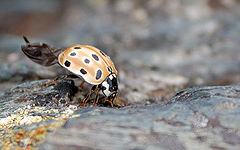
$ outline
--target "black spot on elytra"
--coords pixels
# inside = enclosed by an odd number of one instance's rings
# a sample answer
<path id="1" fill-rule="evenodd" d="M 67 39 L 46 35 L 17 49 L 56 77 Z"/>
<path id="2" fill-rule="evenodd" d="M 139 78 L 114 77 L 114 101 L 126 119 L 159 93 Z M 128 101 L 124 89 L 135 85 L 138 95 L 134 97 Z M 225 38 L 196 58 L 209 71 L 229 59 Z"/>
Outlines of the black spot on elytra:
<path id="1" fill-rule="evenodd" d="M 84 69 L 80 69 L 80 72 L 83 74 L 87 74 L 86 70 Z"/>
<path id="2" fill-rule="evenodd" d="M 100 79 L 101 75 L 102 75 L 102 71 L 99 69 L 96 74 L 96 80 Z"/>
<path id="3" fill-rule="evenodd" d="M 70 63 L 67 59 L 64 64 L 67 68 L 68 67 L 71 65 L 71 61 Z"/>
<path id="4" fill-rule="evenodd" d="M 81 47 L 74 47 L 74 49 L 81 49 Z"/>
<path id="5" fill-rule="evenodd" d="M 74 52 L 70 53 L 70 56 L 75 56 L 76 54 L 77 53 Z"/>
<path id="6" fill-rule="evenodd" d="M 99 60 L 98 56 L 94 54 L 92 54 L 92 56 L 97 62 Z"/>
<path id="7" fill-rule="evenodd" d="M 84 62 L 88 64 L 90 61 L 90 60 L 86 58 L 84 61 Z"/>

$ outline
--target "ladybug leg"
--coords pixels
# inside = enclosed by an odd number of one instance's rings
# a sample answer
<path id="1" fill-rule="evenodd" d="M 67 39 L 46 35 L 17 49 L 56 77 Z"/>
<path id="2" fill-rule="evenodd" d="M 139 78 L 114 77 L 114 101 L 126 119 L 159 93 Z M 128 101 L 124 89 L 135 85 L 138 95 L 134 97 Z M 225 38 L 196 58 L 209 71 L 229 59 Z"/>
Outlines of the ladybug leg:
<path id="1" fill-rule="evenodd" d="M 80 85 L 78 86 L 78 90 L 82 90 L 83 86 L 85 82 L 86 81 L 82 81 Z"/>
<path id="2" fill-rule="evenodd" d="M 108 101 L 110 104 L 112 108 L 113 106 L 113 99 L 109 99 L 108 97 L 104 99 L 104 103 Z"/>
<path id="3" fill-rule="evenodd" d="M 118 106 L 122 106 L 119 102 L 119 96 L 117 96 L 114 100 L 115 104 Z"/>
<path id="4" fill-rule="evenodd" d="M 113 107 L 113 103 L 112 100 L 110 100 L 107 96 L 104 100 L 104 104 L 105 103 L 108 101 L 110 103 L 111 107 Z"/>
<path id="5" fill-rule="evenodd" d="M 48 86 L 55 83 L 56 82 L 60 79 L 74 78 L 77 78 L 77 76 L 73 75 L 61 75 L 63 76 L 59 76 L 57 77 L 53 80 L 45 83 L 44 86 Z"/>
<path id="6" fill-rule="evenodd" d="M 104 102 L 105 104 L 107 100 L 108 102 L 108 97 L 107 96 L 104 100 Z"/>
<path id="7" fill-rule="evenodd" d="M 55 79 L 45 83 L 44 86 L 48 86 L 55 83 L 56 82 L 60 79 L 64 77 L 56 77 Z"/>
<path id="8" fill-rule="evenodd" d="M 115 101 L 116 105 L 121 106 L 119 107 L 126 106 L 127 101 L 124 99 L 118 96 Z M 119 99 L 120 99 L 122 103 L 119 103 Z"/>
<path id="9" fill-rule="evenodd" d="M 85 107 L 85 105 L 89 99 L 92 93 L 89 93 L 83 100 L 82 104 L 78 107 L 81 108 Z"/>
<path id="10" fill-rule="evenodd" d="M 88 95 L 84 98 L 82 104 L 78 107 L 82 108 L 86 106 L 85 105 L 89 100 L 92 94 L 93 93 L 94 93 L 97 88 L 96 89 L 96 85 L 94 85 L 91 89 Z"/>
<path id="11" fill-rule="evenodd" d="M 55 83 L 56 81 L 57 83 L 58 78 L 55 78 L 55 79 L 45 83 L 44 86 L 48 86 Z"/>
<path id="12" fill-rule="evenodd" d="M 110 100 L 109 101 L 112 108 L 113 106 L 113 99 L 112 99 Z"/>
<path id="13" fill-rule="evenodd" d="M 98 102 L 99 98 L 99 92 L 97 90 L 96 96 L 94 101 L 93 106 L 96 106 Z"/>

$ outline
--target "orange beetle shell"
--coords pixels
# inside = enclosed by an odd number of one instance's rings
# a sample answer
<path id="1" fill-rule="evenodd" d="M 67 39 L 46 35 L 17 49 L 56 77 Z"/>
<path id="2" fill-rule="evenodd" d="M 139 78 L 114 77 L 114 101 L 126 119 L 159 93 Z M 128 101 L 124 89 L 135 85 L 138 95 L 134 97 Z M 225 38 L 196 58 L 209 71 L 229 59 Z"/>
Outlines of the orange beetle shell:
<path id="1" fill-rule="evenodd" d="M 109 74 L 113 73 L 117 75 L 117 70 L 116 70 L 114 65 L 109 56 L 108 56 L 98 49 L 92 46 L 84 45 L 77 45 L 70 47 L 65 50 L 58 56 L 58 60 L 61 66 L 62 66 L 67 69 L 71 72 L 81 77 L 87 82 L 93 85 L 97 85 L 102 83 L 106 78 Z M 98 73 L 98 71 L 100 72 L 102 73 Z"/>

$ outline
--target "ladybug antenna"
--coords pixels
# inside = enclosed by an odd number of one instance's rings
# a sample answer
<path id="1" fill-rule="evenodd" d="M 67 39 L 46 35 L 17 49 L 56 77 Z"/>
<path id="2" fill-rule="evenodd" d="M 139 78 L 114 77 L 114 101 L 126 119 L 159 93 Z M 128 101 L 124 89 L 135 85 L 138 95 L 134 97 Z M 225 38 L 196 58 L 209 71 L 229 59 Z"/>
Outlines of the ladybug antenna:
<path id="1" fill-rule="evenodd" d="M 29 45 L 30 43 L 28 39 L 24 36 L 23 37 L 24 41 Z"/>

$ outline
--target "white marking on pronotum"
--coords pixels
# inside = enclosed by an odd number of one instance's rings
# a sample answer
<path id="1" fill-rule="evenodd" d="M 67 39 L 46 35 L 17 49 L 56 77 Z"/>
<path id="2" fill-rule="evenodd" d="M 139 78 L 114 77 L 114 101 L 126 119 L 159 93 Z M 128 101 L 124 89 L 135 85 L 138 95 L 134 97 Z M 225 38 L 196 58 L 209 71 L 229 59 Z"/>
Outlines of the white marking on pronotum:
<path id="1" fill-rule="evenodd" d="M 103 90 L 103 93 L 107 96 L 108 96 L 112 93 L 109 91 L 109 85 L 105 80 L 102 84 L 102 86 L 103 86 L 107 89 Z"/>
<path id="2" fill-rule="evenodd" d="M 109 77 L 111 81 L 113 79 L 113 75 L 111 75 Z"/>

